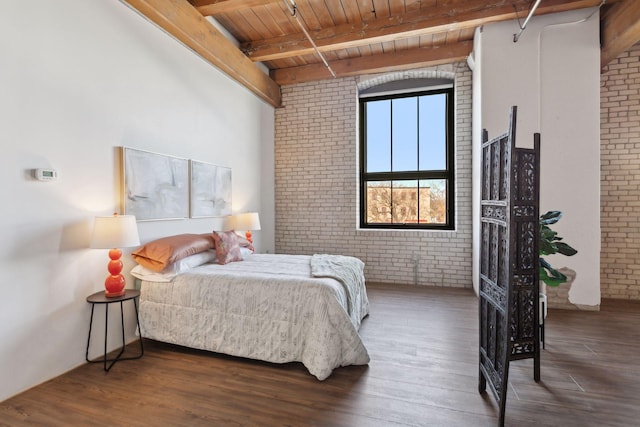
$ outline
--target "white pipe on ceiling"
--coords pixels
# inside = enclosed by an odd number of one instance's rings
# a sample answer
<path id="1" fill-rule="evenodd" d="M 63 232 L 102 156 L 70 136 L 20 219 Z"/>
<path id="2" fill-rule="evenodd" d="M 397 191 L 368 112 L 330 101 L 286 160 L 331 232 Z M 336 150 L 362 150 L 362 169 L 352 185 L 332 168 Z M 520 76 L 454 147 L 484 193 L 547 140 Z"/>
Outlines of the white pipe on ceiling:
<path id="1" fill-rule="evenodd" d="M 295 0 L 283 0 L 290 12 L 292 17 L 294 17 L 299 26 L 317 54 L 320 58 L 333 77 L 333 79 L 337 77 L 335 73 L 331 68 L 324 56 L 320 51 L 308 32 L 304 25 L 301 21 L 298 13 L 297 12 L 297 5 Z"/>
<path id="2" fill-rule="evenodd" d="M 541 1 L 542 0 L 536 0 L 536 1 L 529 13 L 524 22 L 520 27 L 520 31 L 516 34 L 514 34 L 514 38 L 513 41 L 515 44 L 518 40 L 520 36 L 525 29 L 529 21 L 535 12 Z"/>

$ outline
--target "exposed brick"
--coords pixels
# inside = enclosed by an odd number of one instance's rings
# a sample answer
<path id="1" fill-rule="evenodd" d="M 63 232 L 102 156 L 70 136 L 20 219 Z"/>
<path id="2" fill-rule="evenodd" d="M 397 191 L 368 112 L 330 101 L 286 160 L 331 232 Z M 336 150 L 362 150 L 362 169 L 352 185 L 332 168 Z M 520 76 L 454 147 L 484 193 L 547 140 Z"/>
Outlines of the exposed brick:
<path id="1" fill-rule="evenodd" d="M 345 78 L 286 86 L 281 89 L 284 108 L 277 109 L 275 114 L 276 252 L 296 254 L 335 253 L 356 256 L 364 261 L 367 281 L 379 282 L 459 287 L 472 287 L 471 154 L 471 73 L 463 62 L 430 68 L 356 78 Z M 358 230 L 359 201 L 358 176 L 358 84 L 362 88 L 374 86 L 383 82 L 416 77 L 455 77 L 456 118 L 456 231 Z"/>
<path id="2" fill-rule="evenodd" d="M 601 271 L 601 294 L 603 298 L 640 299 L 640 244 L 639 226 L 640 218 L 640 153 L 637 146 L 640 129 L 640 76 L 638 71 L 640 64 L 640 43 L 622 54 L 607 66 L 608 71 L 602 74 L 600 87 L 601 99 Z"/>

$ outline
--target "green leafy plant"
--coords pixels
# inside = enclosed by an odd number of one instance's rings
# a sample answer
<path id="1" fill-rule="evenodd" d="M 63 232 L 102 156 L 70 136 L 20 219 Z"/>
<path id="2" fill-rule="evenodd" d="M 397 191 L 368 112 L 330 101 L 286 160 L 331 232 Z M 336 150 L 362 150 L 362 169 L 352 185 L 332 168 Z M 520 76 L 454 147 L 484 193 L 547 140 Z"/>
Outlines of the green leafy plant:
<path id="1" fill-rule="evenodd" d="M 558 233 L 551 229 L 549 226 L 558 222 L 562 217 L 562 212 L 558 211 L 550 211 L 540 216 L 539 223 L 540 229 L 539 252 L 540 257 L 539 278 L 548 286 L 556 287 L 567 281 L 566 275 L 553 268 L 550 263 L 543 258 L 543 256 L 558 253 L 567 256 L 574 256 L 578 251 L 563 241 L 562 237 L 558 236 Z"/>

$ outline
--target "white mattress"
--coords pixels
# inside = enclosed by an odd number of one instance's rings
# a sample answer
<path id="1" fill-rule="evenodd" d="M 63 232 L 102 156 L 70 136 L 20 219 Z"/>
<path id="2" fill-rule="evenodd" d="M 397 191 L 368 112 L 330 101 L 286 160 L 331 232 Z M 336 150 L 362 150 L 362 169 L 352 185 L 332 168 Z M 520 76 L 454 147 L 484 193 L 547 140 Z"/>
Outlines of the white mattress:
<path id="1" fill-rule="evenodd" d="M 320 380 L 326 379 L 336 367 L 369 363 L 369 355 L 358 333 L 360 322 L 368 313 L 369 307 L 362 270 L 363 265 L 358 259 L 347 257 L 335 257 L 335 262 L 349 261 L 354 272 L 358 270 L 358 283 L 351 283 L 347 286 L 334 278 L 316 278 L 311 276 L 311 256 L 256 254 L 241 262 L 235 262 L 224 265 L 208 264 L 193 269 L 176 277 L 169 283 L 141 281 L 140 320 L 142 335 L 146 338 L 211 351 L 277 363 L 302 362 L 309 372 Z"/>

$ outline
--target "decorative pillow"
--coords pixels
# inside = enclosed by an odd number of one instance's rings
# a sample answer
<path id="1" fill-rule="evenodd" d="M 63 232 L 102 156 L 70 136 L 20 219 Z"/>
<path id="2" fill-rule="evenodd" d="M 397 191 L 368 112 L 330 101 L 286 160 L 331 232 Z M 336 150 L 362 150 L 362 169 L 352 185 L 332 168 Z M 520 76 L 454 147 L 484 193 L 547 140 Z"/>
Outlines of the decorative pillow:
<path id="1" fill-rule="evenodd" d="M 239 245 L 242 248 L 248 248 L 252 247 L 252 244 L 248 242 L 248 240 L 243 236 L 236 233 L 238 239 Z"/>
<path id="2" fill-rule="evenodd" d="M 209 234 L 181 234 L 155 240 L 146 244 L 132 253 L 133 259 L 139 264 L 153 271 L 160 272 L 169 265 L 174 263 L 188 256 L 203 252 L 214 247 L 213 237 Z"/>
<path id="3" fill-rule="evenodd" d="M 179 274 L 201 265 L 214 261 L 217 261 L 217 255 L 212 249 L 192 255 L 188 256 L 168 266 L 160 272 L 156 272 L 141 265 L 137 265 L 131 270 L 131 274 L 135 277 L 144 280 L 154 282 L 170 282 L 173 278 Z"/>
<path id="4" fill-rule="evenodd" d="M 243 236 L 236 233 L 243 258 L 244 259 L 246 259 L 247 250 L 248 250 L 250 254 L 254 252 L 254 248 L 252 244 Z"/>
<path id="5" fill-rule="evenodd" d="M 215 249 L 219 265 L 220 264 L 225 264 L 236 261 L 242 261 L 238 236 L 235 231 L 219 232 L 214 231 L 212 235 L 215 243 Z"/>

